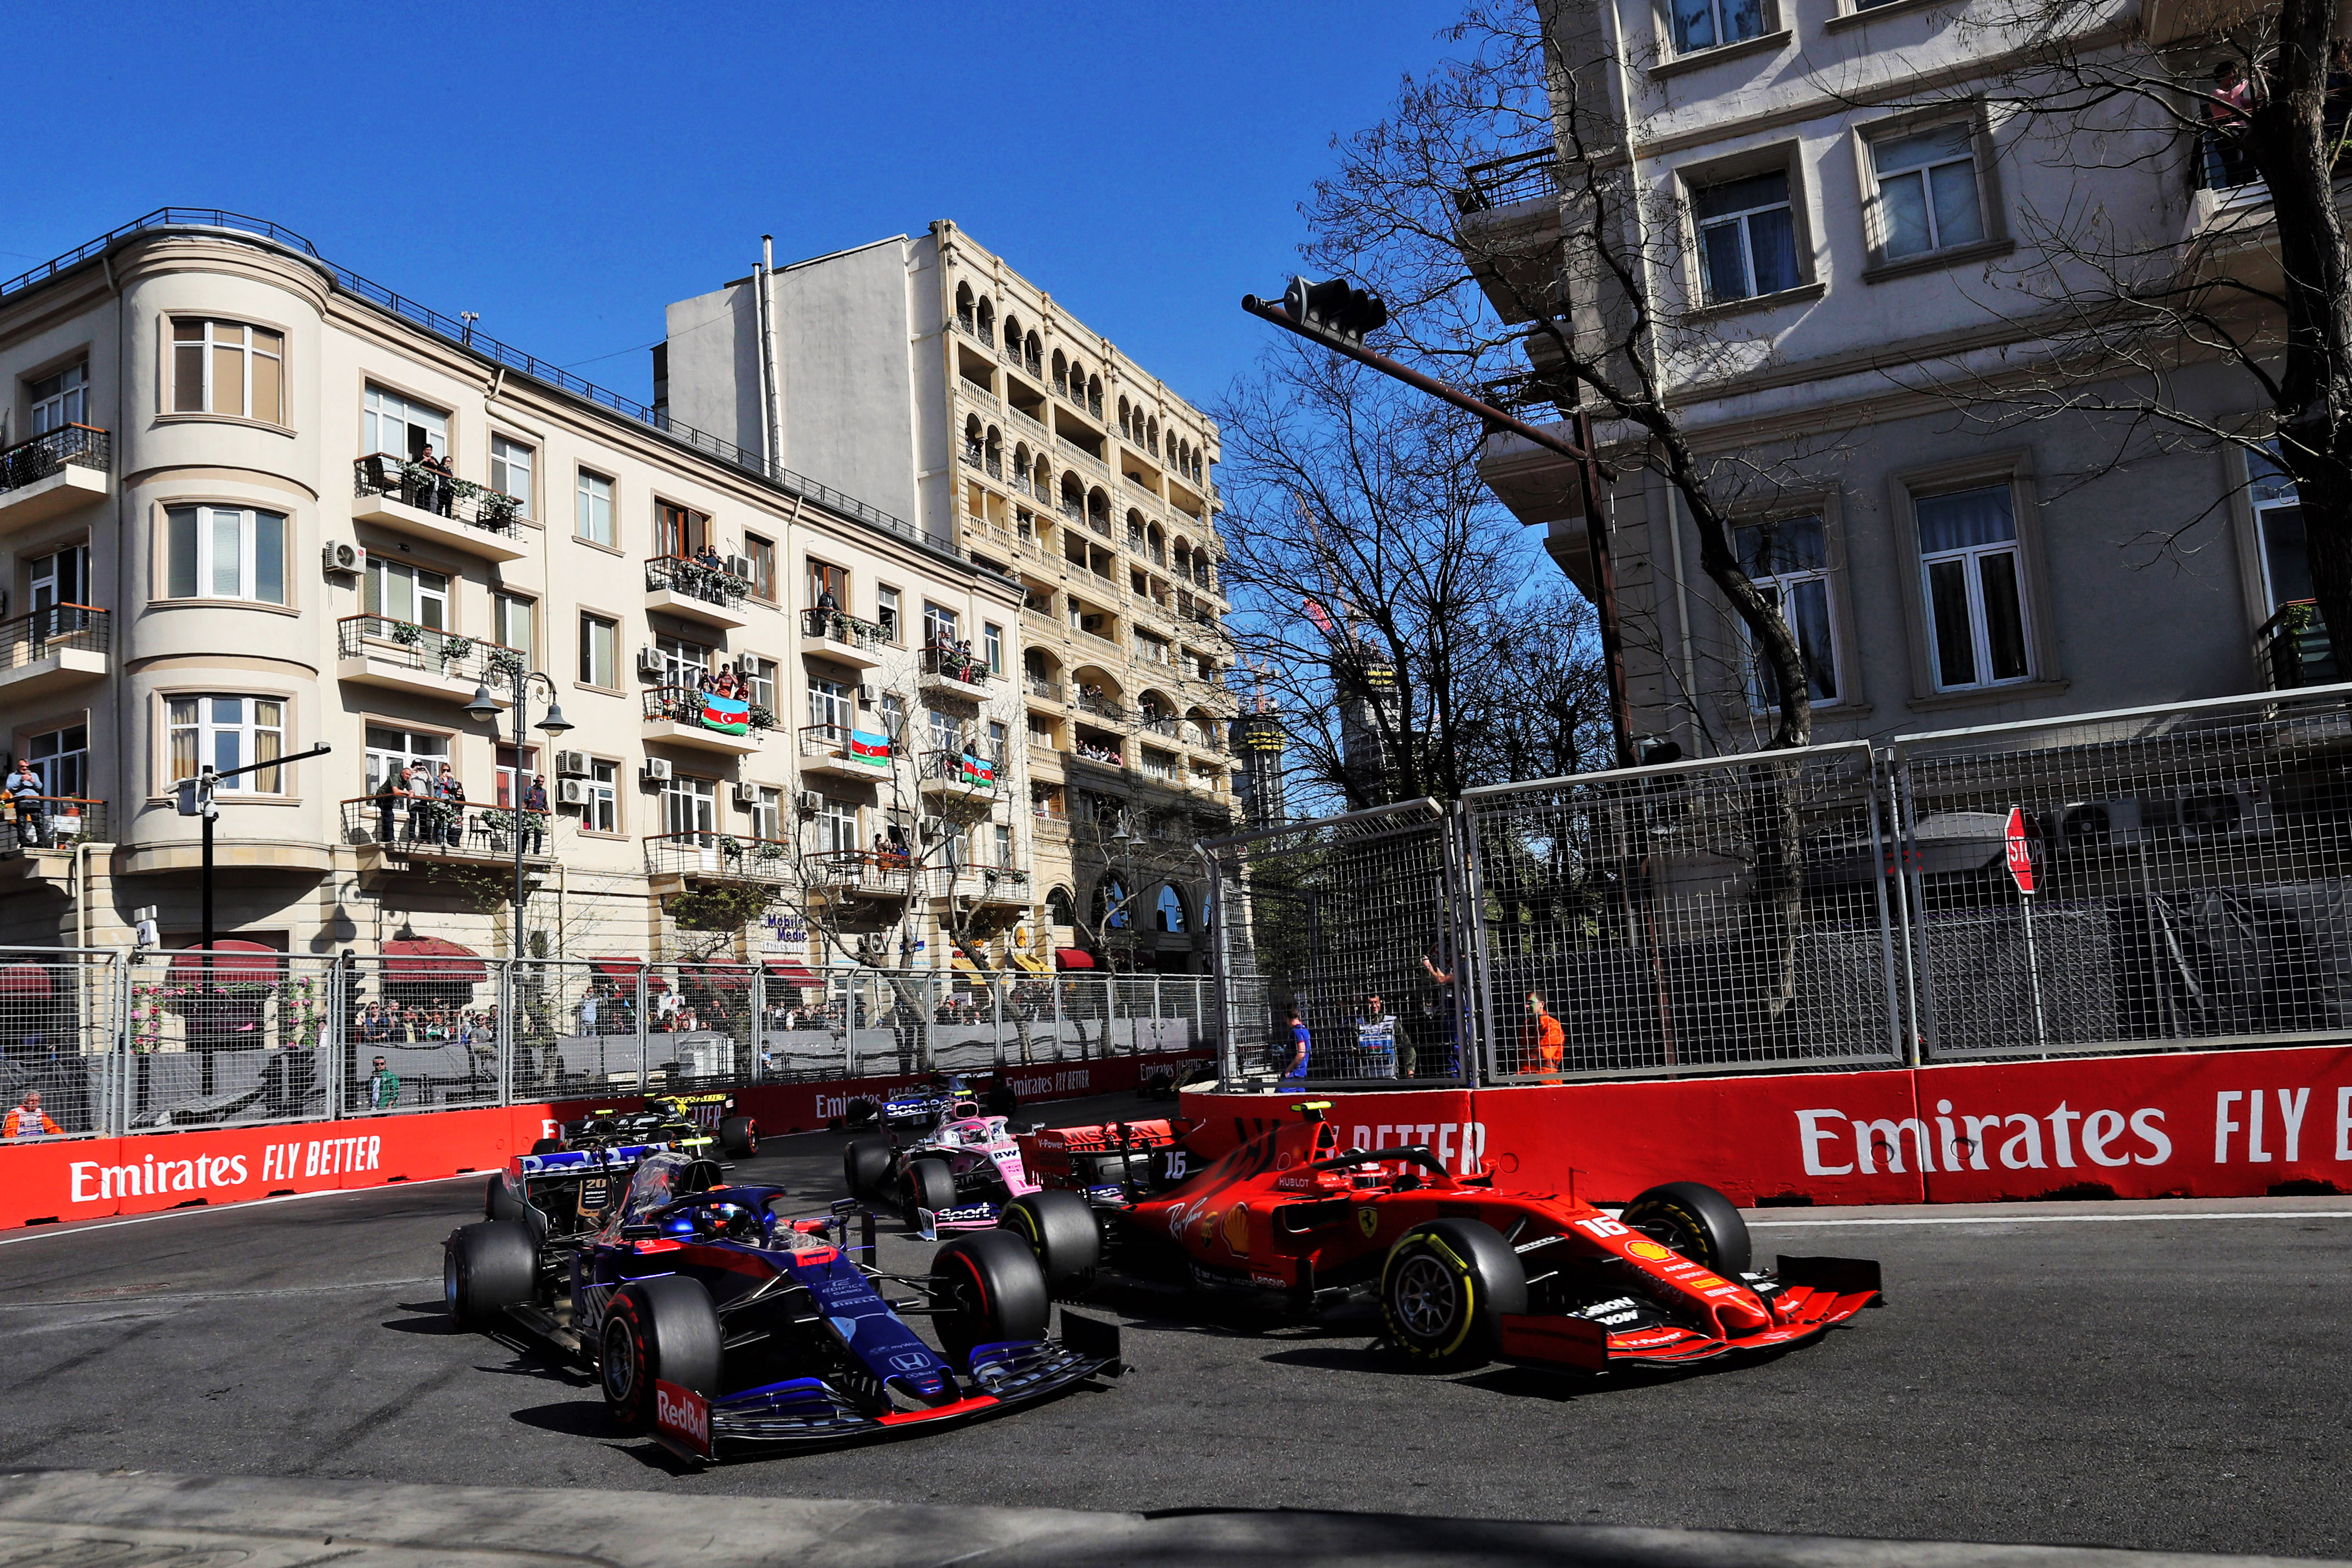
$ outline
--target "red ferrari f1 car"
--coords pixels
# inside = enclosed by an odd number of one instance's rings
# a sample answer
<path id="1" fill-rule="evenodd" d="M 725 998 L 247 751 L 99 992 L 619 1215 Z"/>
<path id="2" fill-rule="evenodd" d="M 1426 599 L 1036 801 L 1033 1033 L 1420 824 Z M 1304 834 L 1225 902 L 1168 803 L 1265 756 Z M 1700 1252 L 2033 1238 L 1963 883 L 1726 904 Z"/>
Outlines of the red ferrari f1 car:
<path id="1" fill-rule="evenodd" d="M 1045 1190 L 1013 1199 L 1001 1223 L 1028 1241 L 1057 1292 L 1075 1293 L 1119 1276 L 1216 1289 L 1279 1293 L 1294 1308 L 1313 1310 L 1373 1294 L 1390 1341 L 1407 1356 L 1433 1366 L 1473 1366 L 1495 1358 L 1588 1370 L 1686 1365 L 1736 1353 L 1778 1351 L 1812 1339 L 1882 1299 L 1879 1266 L 1872 1260 L 1782 1256 L 1772 1271 L 1752 1269 L 1748 1235 L 1737 1209 L 1717 1190 L 1689 1182 L 1644 1191 L 1615 1216 L 1570 1196 L 1495 1189 L 1492 1176 L 1457 1178 L 1424 1146 L 1346 1152 L 1318 1104 L 1304 1104 L 1297 1121 L 1278 1124 L 1200 1169 L 1184 1144 L 1189 1124 L 1161 1121 L 1041 1131 L 1022 1137 L 1027 1167 Z"/>

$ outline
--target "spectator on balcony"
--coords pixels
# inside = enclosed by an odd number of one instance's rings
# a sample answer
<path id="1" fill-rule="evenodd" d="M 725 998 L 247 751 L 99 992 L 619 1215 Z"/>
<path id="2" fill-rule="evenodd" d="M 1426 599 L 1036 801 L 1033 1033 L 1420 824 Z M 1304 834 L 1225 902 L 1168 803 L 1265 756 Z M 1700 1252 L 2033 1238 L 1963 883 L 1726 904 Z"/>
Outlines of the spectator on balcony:
<path id="1" fill-rule="evenodd" d="M 2258 100 L 2257 85 L 2235 58 L 2224 58 L 2212 68 L 2213 88 L 2203 109 L 2224 184 L 2232 187 L 2248 184 L 2257 177 L 2244 142 L 2250 114 Z"/>
<path id="2" fill-rule="evenodd" d="M 408 769 L 404 767 L 386 768 L 373 794 L 378 807 L 379 818 L 376 838 L 379 843 L 387 844 L 394 843 L 399 803 L 408 795 Z"/>
<path id="3" fill-rule="evenodd" d="M 5 788 L 6 796 L 15 812 L 17 837 L 23 847 L 40 848 L 46 842 L 44 784 L 29 762 L 20 760 L 8 779 Z"/>
<path id="4" fill-rule="evenodd" d="M 433 792 L 444 819 L 439 826 L 448 847 L 455 848 L 462 846 L 466 793 L 451 764 L 445 761 L 440 765 L 439 777 L 434 782 Z"/>
<path id="5" fill-rule="evenodd" d="M 524 853 L 535 856 L 543 854 L 549 809 L 549 802 L 544 775 L 535 773 L 523 796 L 522 805 L 523 815 L 519 824 Z"/>
<path id="6" fill-rule="evenodd" d="M 446 461 L 436 454 L 432 447 L 427 443 L 417 459 L 417 466 L 421 472 L 420 486 L 422 503 L 425 509 L 444 517 L 452 515 L 454 497 L 454 473 Z"/>

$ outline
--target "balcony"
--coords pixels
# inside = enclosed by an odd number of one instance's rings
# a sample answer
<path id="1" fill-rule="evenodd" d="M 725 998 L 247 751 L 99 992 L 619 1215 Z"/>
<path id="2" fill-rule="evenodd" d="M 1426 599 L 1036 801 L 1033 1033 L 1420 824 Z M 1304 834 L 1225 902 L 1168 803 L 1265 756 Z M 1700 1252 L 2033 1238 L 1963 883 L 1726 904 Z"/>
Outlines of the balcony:
<path id="1" fill-rule="evenodd" d="M 353 521 L 373 524 L 406 537 L 440 544 L 492 563 L 521 560 L 526 553 L 517 524 L 521 504 L 513 497 L 424 468 L 420 464 L 376 453 L 355 461 Z"/>
<path id="2" fill-rule="evenodd" d="M 488 686 L 493 700 L 506 706 L 513 674 L 529 668 L 527 656 L 516 649 L 379 616 L 363 615 L 342 617 L 337 623 L 338 662 L 335 673 L 340 680 L 461 702 L 469 700 L 478 687 Z"/>
<path id="3" fill-rule="evenodd" d="M 1071 748 L 1065 755 L 1067 761 L 1115 772 L 1122 772 L 1125 767 L 1124 749 L 1121 745 L 1079 738 L 1074 739 Z"/>
<path id="4" fill-rule="evenodd" d="M 890 778 L 895 750 L 885 735 L 861 733 L 845 725 L 812 725 L 799 730 L 800 771 L 804 774 L 823 774 L 869 781 L 887 781 Z"/>
<path id="5" fill-rule="evenodd" d="M 12 705 L 36 700 L 107 676 L 110 667 L 110 616 L 104 609 L 73 605 L 46 606 L 28 615 L 0 623 L 0 698 Z"/>
<path id="6" fill-rule="evenodd" d="M 995 678 L 993 672 L 966 651 L 935 646 L 922 649 L 919 686 L 924 692 L 949 695 L 973 701 L 984 700 L 990 694 L 990 686 Z"/>
<path id="7" fill-rule="evenodd" d="M 2332 683 L 2341 679 L 2327 630 L 2313 602 L 2302 601 L 2284 605 L 2264 624 L 2257 635 L 2257 658 L 2271 689 L 2282 690 Z"/>
<path id="8" fill-rule="evenodd" d="M 882 627 L 835 610 L 811 609 L 805 613 L 800 652 L 858 669 L 878 668 L 883 662 L 887 640 Z"/>
<path id="9" fill-rule="evenodd" d="M 790 845 L 781 841 L 709 832 L 689 832 L 646 837 L 643 841 L 646 873 L 655 881 L 655 892 L 681 891 L 690 883 L 740 884 L 782 887 L 798 880 Z"/>
<path id="10" fill-rule="evenodd" d="M 950 899 L 968 904 L 1026 905 L 1030 900 L 1030 878 L 1025 870 L 980 866 L 930 868 L 926 873 L 927 891 L 932 899 Z"/>
<path id="11" fill-rule="evenodd" d="M 1034 675 L 1025 675 L 1023 681 L 1024 691 L 1029 700 L 1059 705 L 1064 701 L 1065 688 L 1060 684 Z"/>
<path id="12" fill-rule="evenodd" d="M 37 798 L 38 815 L 28 821 L 21 815 L 13 797 L 0 796 L 0 859 L 33 859 L 41 852 L 68 852 L 80 843 L 110 842 L 108 803 L 88 797 L 43 795 Z"/>
<path id="13" fill-rule="evenodd" d="M 1140 727 L 1145 731 L 1173 739 L 1179 737 L 1181 732 L 1181 721 L 1172 716 L 1146 714 L 1139 721 Z"/>
<path id="14" fill-rule="evenodd" d="M 108 493 L 110 467 L 110 436 L 104 430 L 77 424 L 61 426 L 0 451 L 0 528 L 13 528 L 47 520 L 103 498 Z"/>
<path id="15" fill-rule="evenodd" d="M 747 755 L 760 751 L 765 731 L 774 726 L 774 717 L 764 708 L 738 700 L 724 699 L 687 687 L 671 686 L 650 689 L 642 693 L 642 739 L 667 742 L 727 756 Z"/>
<path id="16" fill-rule="evenodd" d="M 1080 648 L 1089 647 L 1122 656 L 1128 651 L 1125 646 L 1117 639 L 1077 628 L 1070 628 L 1069 635 Z"/>
<path id="17" fill-rule="evenodd" d="M 1136 716 L 1134 710 L 1108 697 L 1097 688 L 1088 685 L 1078 688 L 1072 705 L 1081 711 L 1110 723 L 1122 724 L 1132 722 Z"/>
<path id="18" fill-rule="evenodd" d="M 1003 761 L 976 752 L 942 749 L 924 753 L 919 769 L 920 787 L 925 795 L 952 803 L 984 804 L 993 800 L 1003 787 L 1005 769 Z"/>
<path id="19" fill-rule="evenodd" d="M 902 901 L 911 896 L 914 878 L 912 864 L 904 853 L 843 851 L 816 856 L 804 871 L 804 881 L 809 889 L 835 900 L 857 900 Z"/>
<path id="20" fill-rule="evenodd" d="M 1103 414 L 1103 405 L 1099 395 L 1089 395 L 1082 386 L 1074 386 L 1057 379 L 1053 384 L 1054 393 L 1075 409 L 1083 410 L 1099 420 Z"/>
<path id="21" fill-rule="evenodd" d="M 1049 437 L 1050 433 L 1043 423 L 1034 416 L 1014 405 L 1007 404 L 1005 412 L 1016 429 L 1024 432 L 1042 440 Z"/>
<path id="22" fill-rule="evenodd" d="M 991 413 L 999 412 L 1003 406 L 999 398 L 993 391 L 960 374 L 956 379 L 956 390 L 966 401 Z"/>
<path id="23" fill-rule="evenodd" d="M 342 843 L 357 847 L 362 875 L 440 865 L 512 866 L 517 847 L 513 833 L 520 826 L 526 881 L 537 882 L 553 864 L 554 818 L 545 812 L 517 812 L 504 807 L 470 805 L 407 795 L 372 795 L 341 801 Z"/>
<path id="24" fill-rule="evenodd" d="M 1041 843 L 1066 844 L 1070 841 L 1071 830 L 1068 816 L 1058 814 L 1033 813 L 1032 832 L 1034 838 Z"/>
<path id="25" fill-rule="evenodd" d="M 644 562 L 647 608 L 724 630 L 741 628 L 750 619 L 744 602 L 751 585 L 748 580 L 698 560 L 666 555 Z"/>
<path id="26" fill-rule="evenodd" d="M 1055 434 L 1054 446 L 1062 453 L 1107 480 L 1113 477 L 1108 465 L 1099 457 L 1065 437 Z"/>

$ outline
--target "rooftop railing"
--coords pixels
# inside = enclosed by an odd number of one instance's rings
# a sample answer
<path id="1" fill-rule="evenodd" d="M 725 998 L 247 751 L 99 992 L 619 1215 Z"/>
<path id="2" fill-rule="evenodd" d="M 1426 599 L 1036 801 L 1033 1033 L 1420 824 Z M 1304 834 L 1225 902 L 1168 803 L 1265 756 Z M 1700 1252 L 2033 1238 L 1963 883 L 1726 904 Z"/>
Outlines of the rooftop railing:
<path id="1" fill-rule="evenodd" d="M 78 424 L 69 424 L 37 436 L 0 451 L 0 493 L 26 487 L 58 473 L 69 465 L 110 472 L 110 436 L 106 430 Z"/>
<path id="2" fill-rule="evenodd" d="M 54 605 L 0 623 L 0 669 L 19 668 L 65 648 L 110 652 L 111 617 L 105 609 L 78 605 Z"/>
<path id="3" fill-rule="evenodd" d="M 389 454 L 377 453 L 355 460 L 354 493 L 356 497 L 385 496 L 418 510 L 493 533 L 512 535 L 522 509 L 517 498 Z"/>

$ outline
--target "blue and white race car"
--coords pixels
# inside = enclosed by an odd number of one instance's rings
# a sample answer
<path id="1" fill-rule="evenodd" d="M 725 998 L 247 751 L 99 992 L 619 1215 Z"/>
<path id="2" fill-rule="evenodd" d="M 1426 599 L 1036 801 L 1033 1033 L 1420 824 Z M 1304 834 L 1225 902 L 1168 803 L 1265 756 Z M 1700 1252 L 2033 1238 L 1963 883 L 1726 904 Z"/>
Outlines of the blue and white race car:
<path id="1" fill-rule="evenodd" d="M 1064 1311 L 1060 1339 L 1046 1334 L 1052 1302 L 1032 1250 L 1008 1231 L 962 1235 L 938 1250 L 928 1276 L 887 1275 L 873 1264 L 873 1214 L 844 1202 L 823 1216 L 792 1217 L 780 1188 L 722 1184 L 716 1163 L 681 1152 L 651 1152 L 639 1160 L 593 1224 L 567 1238 L 523 1221 L 493 1219 L 458 1228 L 445 1244 L 445 1299 L 462 1327 L 520 1327 L 593 1365 L 614 1418 L 624 1430 L 648 1430 L 677 1452 L 708 1461 L 731 1442 L 836 1440 L 961 1424 L 1122 1373 L 1116 1327 Z M 586 1153 L 518 1157 L 509 1174 L 535 1195 L 536 1184 L 578 1182 L 569 1165 Z M 930 1318 L 940 1348 L 918 1338 L 901 1313 Z M 851 1246 L 850 1217 L 863 1215 L 863 1246 Z"/>
<path id="2" fill-rule="evenodd" d="M 852 1131 L 876 1129 L 892 1137 L 926 1134 L 949 1119 L 970 1113 L 965 1107 L 979 1107 L 994 1116 L 1010 1116 L 1019 1103 L 1009 1085 L 1001 1080 L 984 1089 L 962 1075 L 938 1074 L 921 1085 L 910 1087 L 877 1101 L 861 1097 L 849 1101 L 841 1124 Z"/>

